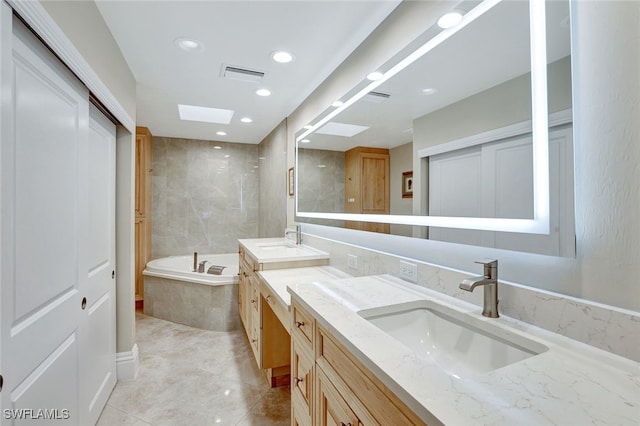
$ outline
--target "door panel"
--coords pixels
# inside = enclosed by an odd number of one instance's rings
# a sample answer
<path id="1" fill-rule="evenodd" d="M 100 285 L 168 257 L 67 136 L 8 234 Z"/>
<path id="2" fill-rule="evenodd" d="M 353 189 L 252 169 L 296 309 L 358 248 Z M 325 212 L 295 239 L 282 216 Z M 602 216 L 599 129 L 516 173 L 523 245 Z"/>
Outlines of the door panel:
<path id="1" fill-rule="evenodd" d="M 2 103 L 2 137 L 0 155 L 2 160 L 1 219 L 2 253 L 0 257 L 2 314 L 1 329 L 2 370 L 5 386 L 1 395 L 3 408 L 15 408 L 71 410 L 69 424 L 78 424 L 79 378 L 77 364 L 79 357 L 78 325 L 81 313 L 82 259 L 81 243 L 86 225 L 86 166 L 80 159 L 86 156 L 86 130 L 88 122 L 88 90 L 15 18 L 8 22 L 9 9 L 3 4 L 3 24 L 11 22 L 14 34 L 2 47 L 2 60 L 12 64 L 2 70 L 3 95 L 12 101 Z"/>
<path id="2" fill-rule="evenodd" d="M 115 134 L 115 127 L 91 104 L 90 114 L 87 163 L 88 167 L 88 198 L 89 202 L 88 231 L 86 242 L 87 262 L 85 266 L 86 285 L 81 294 L 86 295 L 87 303 L 81 323 L 82 337 L 80 369 L 82 373 L 81 387 L 82 391 L 81 404 L 82 424 L 95 424 L 116 382 L 115 345 Z"/>

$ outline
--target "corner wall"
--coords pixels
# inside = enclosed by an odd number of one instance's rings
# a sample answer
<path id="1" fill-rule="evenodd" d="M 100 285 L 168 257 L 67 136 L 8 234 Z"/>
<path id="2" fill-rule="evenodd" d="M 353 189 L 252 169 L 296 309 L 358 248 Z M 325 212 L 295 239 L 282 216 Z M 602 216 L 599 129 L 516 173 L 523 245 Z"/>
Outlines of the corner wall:
<path id="1" fill-rule="evenodd" d="M 258 232 L 259 237 L 278 237 L 283 236 L 287 221 L 287 215 L 286 211 L 287 201 L 294 199 L 288 196 L 287 182 L 288 178 L 287 155 L 287 119 L 284 119 L 259 145 L 259 162 L 258 160 L 260 182 L 259 197 L 259 221 Z"/>

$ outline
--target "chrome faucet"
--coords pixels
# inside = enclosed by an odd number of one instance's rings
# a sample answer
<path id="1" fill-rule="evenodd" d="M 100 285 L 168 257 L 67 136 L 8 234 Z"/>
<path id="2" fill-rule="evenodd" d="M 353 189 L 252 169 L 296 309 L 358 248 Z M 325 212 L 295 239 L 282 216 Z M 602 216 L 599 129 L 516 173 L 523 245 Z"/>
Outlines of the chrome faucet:
<path id="1" fill-rule="evenodd" d="M 471 277 L 464 279 L 459 285 L 460 289 L 471 292 L 478 286 L 484 286 L 484 304 L 482 314 L 484 316 L 492 318 L 499 318 L 498 307 L 498 284 L 497 280 L 498 274 L 498 260 L 486 261 L 488 262 L 478 261 L 474 263 L 484 264 L 484 276 Z"/>
<path id="2" fill-rule="evenodd" d="M 194 252 L 193 255 L 193 265 L 192 272 L 197 272 L 198 268 L 198 260 L 197 262 L 198 257 L 198 253 L 196 252 Z"/>
<path id="3" fill-rule="evenodd" d="M 207 262 L 208 261 L 204 260 L 200 262 L 198 266 L 197 272 L 202 273 L 206 272 L 205 271 L 205 265 Z"/>
<path id="4" fill-rule="evenodd" d="M 296 236 L 296 245 L 301 245 L 302 242 L 301 225 L 295 225 L 295 231 L 293 230 L 285 229 L 285 237 L 290 234 L 295 232 Z"/>

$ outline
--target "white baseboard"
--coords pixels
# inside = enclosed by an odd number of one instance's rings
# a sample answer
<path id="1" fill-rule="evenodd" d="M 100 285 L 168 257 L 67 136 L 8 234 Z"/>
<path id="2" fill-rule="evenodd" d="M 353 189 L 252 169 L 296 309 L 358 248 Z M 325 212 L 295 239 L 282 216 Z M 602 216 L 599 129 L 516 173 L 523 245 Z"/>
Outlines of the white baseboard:
<path id="1" fill-rule="evenodd" d="M 139 356 L 137 344 L 134 344 L 132 350 L 127 352 L 120 352 L 116 353 L 116 359 L 117 379 L 120 381 L 134 380 L 137 376 L 139 364 Z"/>

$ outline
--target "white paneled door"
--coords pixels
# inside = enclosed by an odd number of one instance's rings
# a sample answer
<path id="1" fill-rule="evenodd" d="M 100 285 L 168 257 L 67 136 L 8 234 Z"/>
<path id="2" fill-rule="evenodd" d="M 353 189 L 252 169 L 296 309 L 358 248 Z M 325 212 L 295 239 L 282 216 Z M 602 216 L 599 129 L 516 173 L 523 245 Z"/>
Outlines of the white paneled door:
<path id="1" fill-rule="evenodd" d="M 87 425 L 95 422 L 115 382 L 114 241 L 114 170 L 115 128 L 102 117 L 90 118 L 89 92 L 10 11 L 4 2 L 1 15 L 2 86 L 0 164 L 1 181 L 0 198 L 0 308 L 0 373 L 3 379 L 1 394 L 2 424 L 44 424 L 54 423 Z"/>

